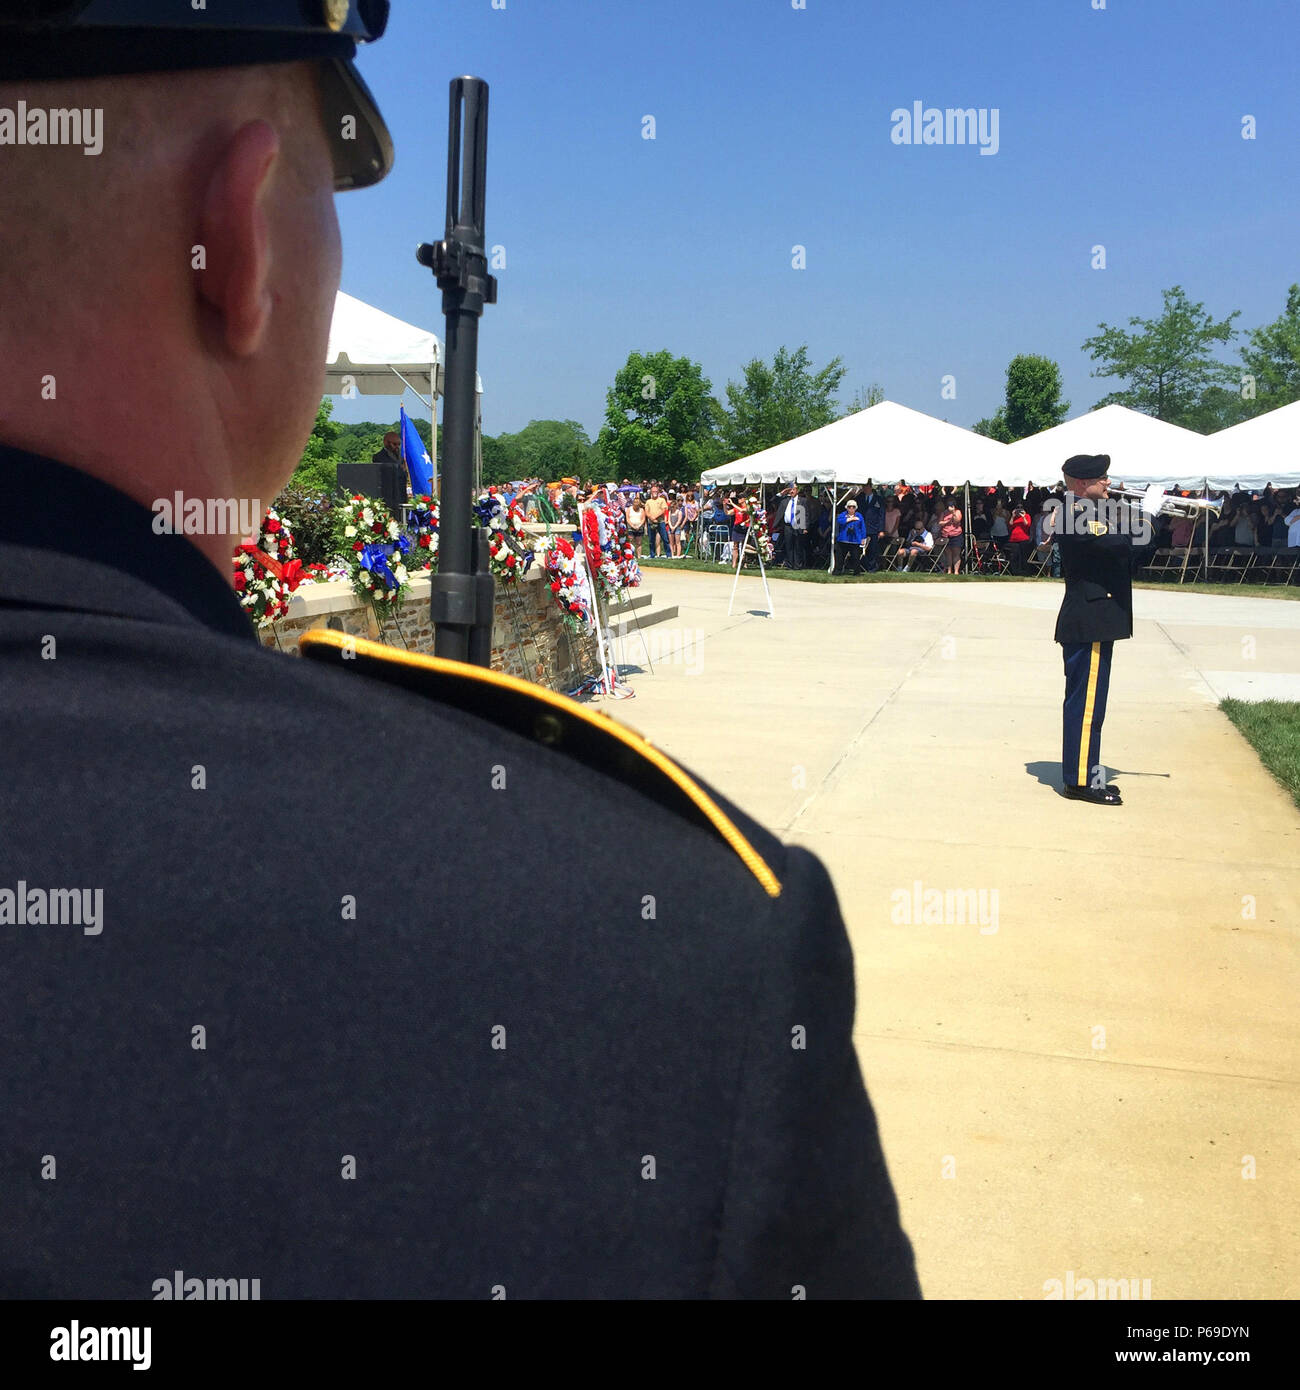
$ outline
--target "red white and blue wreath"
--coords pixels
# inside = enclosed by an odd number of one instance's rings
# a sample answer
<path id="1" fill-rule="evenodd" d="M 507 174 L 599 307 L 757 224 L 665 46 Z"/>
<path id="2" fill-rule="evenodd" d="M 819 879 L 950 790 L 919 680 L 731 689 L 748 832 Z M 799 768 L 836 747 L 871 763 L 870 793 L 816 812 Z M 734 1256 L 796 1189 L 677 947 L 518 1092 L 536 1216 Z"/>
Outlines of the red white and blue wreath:
<path id="1" fill-rule="evenodd" d="M 374 605 L 378 616 L 390 615 L 410 591 L 406 557 L 414 548 L 411 537 L 406 535 L 381 501 L 355 495 L 337 509 L 336 524 L 342 556 L 348 568 L 348 576 L 356 594 Z"/>
<path id="2" fill-rule="evenodd" d="M 549 536 L 540 552 L 553 596 L 562 614 L 565 625 L 574 631 L 589 634 L 594 630 L 594 601 L 586 570 L 572 541 L 564 535 Z"/>
<path id="3" fill-rule="evenodd" d="M 746 504 L 751 520 L 750 543 L 754 545 L 765 565 L 772 564 L 775 554 L 773 541 L 770 533 L 768 512 L 760 506 L 758 497 L 750 497 Z"/>
<path id="4" fill-rule="evenodd" d="M 256 540 L 241 543 L 234 552 L 234 585 L 241 605 L 258 628 L 269 627 L 287 612 L 290 595 L 306 577 L 301 560 L 296 557 L 292 532 L 273 508 L 268 508 Z"/>
<path id="5" fill-rule="evenodd" d="M 476 499 L 475 510 L 480 526 L 489 533 L 489 568 L 496 579 L 507 584 L 517 582 L 527 573 L 535 558 L 528 541 L 523 510 L 516 503 L 507 504 L 498 494 L 495 488 L 491 488 Z"/>
<path id="6" fill-rule="evenodd" d="M 415 496 L 407 510 L 405 530 L 411 541 L 411 548 L 407 558 L 407 569 L 422 572 L 436 572 L 439 552 L 439 503 L 428 494 Z"/>

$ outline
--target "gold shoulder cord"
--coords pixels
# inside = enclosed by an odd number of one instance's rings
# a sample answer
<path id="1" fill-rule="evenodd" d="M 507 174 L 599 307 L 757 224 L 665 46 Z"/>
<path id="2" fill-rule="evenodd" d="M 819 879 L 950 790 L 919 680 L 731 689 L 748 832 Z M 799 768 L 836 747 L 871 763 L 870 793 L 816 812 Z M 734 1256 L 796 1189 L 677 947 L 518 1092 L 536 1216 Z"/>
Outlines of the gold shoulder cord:
<path id="1" fill-rule="evenodd" d="M 770 897 L 779 897 L 782 886 L 765 861 L 715 801 L 669 758 L 643 738 L 604 714 L 594 714 L 572 700 L 518 678 L 476 666 L 402 650 L 325 628 L 309 630 L 299 639 L 302 656 L 318 661 L 342 660 L 345 651 L 374 675 L 482 717 L 494 719 L 533 741 L 556 747 L 566 742 L 603 757 L 606 769 L 634 774 L 638 763 L 649 764 L 666 778 L 679 795 L 656 798 L 715 830 L 734 851 Z M 624 756 L 609 759 L 609 739 Z M 483 695 L 500 696 L 485 710 Z"/>

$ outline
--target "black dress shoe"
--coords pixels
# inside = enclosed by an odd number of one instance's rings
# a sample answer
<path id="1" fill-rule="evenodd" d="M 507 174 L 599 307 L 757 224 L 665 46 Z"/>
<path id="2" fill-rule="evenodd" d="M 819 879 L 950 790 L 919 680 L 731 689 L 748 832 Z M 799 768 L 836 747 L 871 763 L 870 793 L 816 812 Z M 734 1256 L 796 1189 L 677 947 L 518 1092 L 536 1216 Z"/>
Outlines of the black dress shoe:
<path id="1" fill-rule="evenodd" d="M 1094 804 L 1109 805 L 1122 805 L 1122 799 L 1117 788 L 1110 786 L 1096 788 L 1088 786 L 1065 785 L 1062 790 L 1067 798 L 1086 801 Z"/>

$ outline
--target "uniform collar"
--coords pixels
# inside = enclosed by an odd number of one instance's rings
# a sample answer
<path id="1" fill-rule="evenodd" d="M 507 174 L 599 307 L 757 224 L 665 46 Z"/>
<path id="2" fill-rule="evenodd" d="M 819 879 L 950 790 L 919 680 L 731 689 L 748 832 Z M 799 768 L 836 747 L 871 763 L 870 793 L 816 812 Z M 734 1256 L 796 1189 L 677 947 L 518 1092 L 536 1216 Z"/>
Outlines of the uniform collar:
<path id="1" fill-rule="evenodd" d="M 0 444 L 0 604 L 100 613 L 161 623 L 197 622 L 229 637 L 256 642 L 252 627 L 232 589 L 200 550 L 182 535 L 154 533 L 154 513 L 107 483 L 57 461 Z"/>

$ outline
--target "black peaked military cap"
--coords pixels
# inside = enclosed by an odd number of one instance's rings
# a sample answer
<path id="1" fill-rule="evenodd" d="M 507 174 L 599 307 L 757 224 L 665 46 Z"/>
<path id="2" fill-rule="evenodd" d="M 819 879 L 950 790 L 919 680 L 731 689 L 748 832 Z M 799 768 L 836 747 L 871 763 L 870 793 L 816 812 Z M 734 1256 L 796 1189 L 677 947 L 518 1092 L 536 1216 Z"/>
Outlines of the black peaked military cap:
<path id="1" fill-rule="evenodd" d="M 1111 461 L 1109 455 L 1077 455 L 1067 459 L 1062 468 L 1063 475 L 1081 480 L 1091 480 L 1108 476 Z"/>
<path id="2" fill-rule="evenodd" d="M 0 0 L 0 81 L 67 79 L 319 60 L 322 99 L 334 154 L 336 191 L 375 185 L 389 172 L 393 162 L 393 141 L 370 91 L 352 61 L 358 44 L 381 38 L 387 24 L 390 0 L 215 0 L 199 10 L 183 0 Z M 355 132 L 344 134 L 343 121 L 355 117 Z"/>

